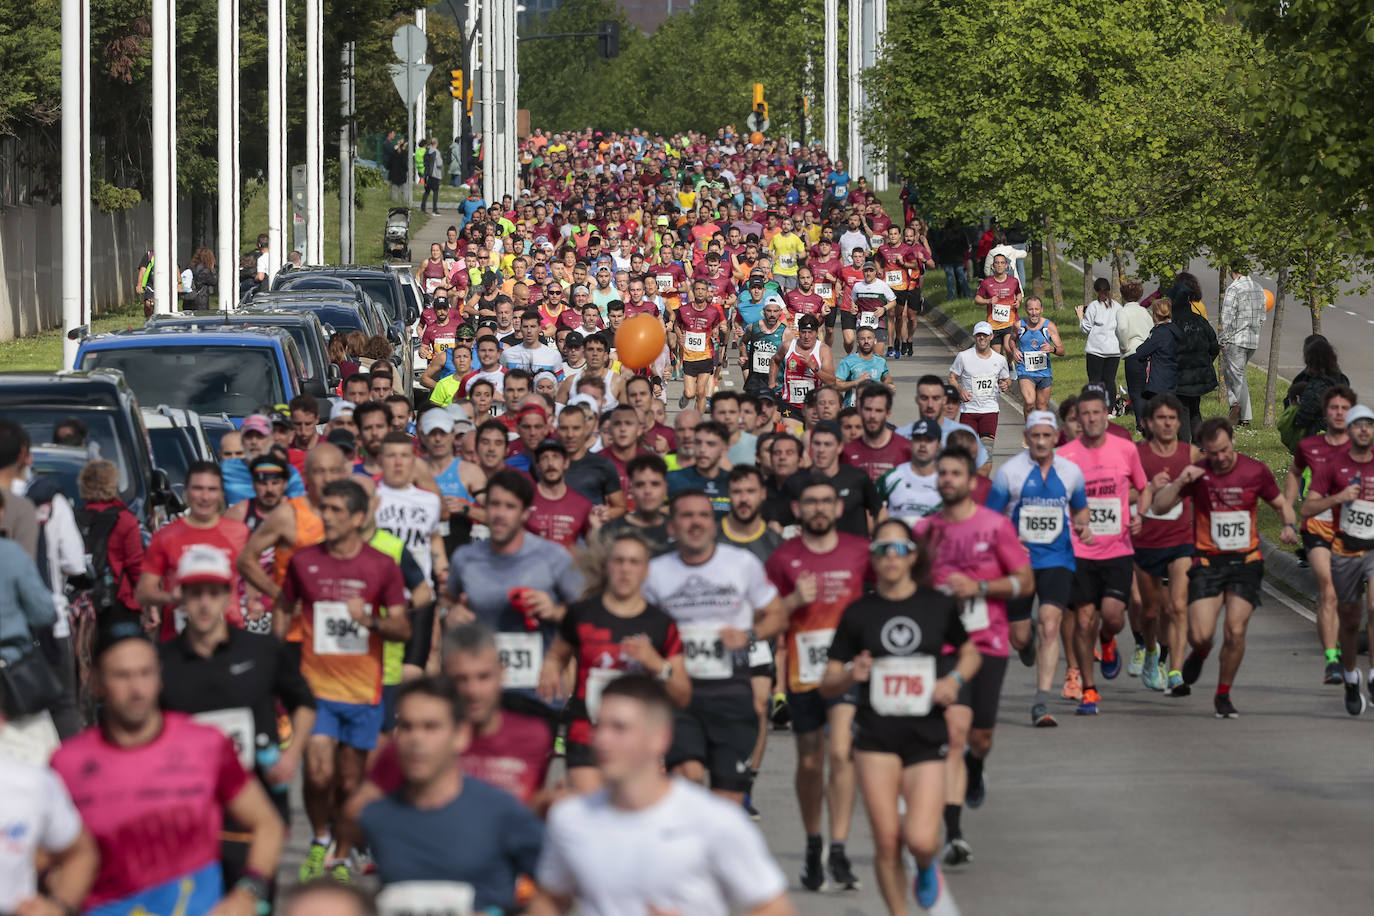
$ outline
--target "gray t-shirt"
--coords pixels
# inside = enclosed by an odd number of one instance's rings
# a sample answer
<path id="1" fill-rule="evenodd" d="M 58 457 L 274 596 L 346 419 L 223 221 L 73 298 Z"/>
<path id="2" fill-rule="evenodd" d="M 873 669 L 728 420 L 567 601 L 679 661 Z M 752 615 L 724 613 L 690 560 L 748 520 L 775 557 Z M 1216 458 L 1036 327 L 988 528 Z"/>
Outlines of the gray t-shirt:
<path id="1" fill-rule="evenodd" d="M 590 452 L 581 458 L 570 461 L 565 474 L 565 481 L 567 486 L 587 499 L 595 506 L 605 504 L 609 495 L 621 491 L 620 476 L 613 462 L 604 455 Z"/>

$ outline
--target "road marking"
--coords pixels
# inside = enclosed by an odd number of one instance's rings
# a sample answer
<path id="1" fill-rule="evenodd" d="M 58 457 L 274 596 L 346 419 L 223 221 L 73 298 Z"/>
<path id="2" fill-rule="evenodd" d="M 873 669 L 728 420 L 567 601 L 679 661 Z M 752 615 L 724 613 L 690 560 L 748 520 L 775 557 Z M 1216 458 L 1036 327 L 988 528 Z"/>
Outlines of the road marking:
<path id="1" fill-rule="evenodd" d="M 1265 580 L 1262 584 L 1262 590 L 1268 595 L 1276 599 L 1291 611 L 1312 623 L 1317 622 L 1315 613 L 1296 603 L 1282 591 Z"/>
<path id="2" fill-rule="evenodd" d="M 1357 312 L 1347 309 L 1342 309 L 1349 315 L 1358 317 Z"/>

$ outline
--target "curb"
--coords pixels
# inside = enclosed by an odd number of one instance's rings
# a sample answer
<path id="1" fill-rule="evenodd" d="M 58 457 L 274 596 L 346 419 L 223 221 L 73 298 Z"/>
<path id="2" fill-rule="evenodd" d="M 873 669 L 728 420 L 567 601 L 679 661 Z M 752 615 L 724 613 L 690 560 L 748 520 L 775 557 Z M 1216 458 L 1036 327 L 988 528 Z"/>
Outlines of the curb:
<path id="1" fill-rule="evenodd" d="M 1291 598 L 1309 609 L 1315 610 L 1318 587 L 1311 569 L 1300 564 L 1296 556 L 1278 544 L 1266 538 L 1261 538 L 1261 549 L 1265 564 L 1265 576 Z M 929 306 L 923 317 L 944 336 L 948 343 L 963 349 L 973 345 L 972 336 L 958 321 L 937 306 Z M 1020 410 L 1019 402 L 1015 407 Z"/>

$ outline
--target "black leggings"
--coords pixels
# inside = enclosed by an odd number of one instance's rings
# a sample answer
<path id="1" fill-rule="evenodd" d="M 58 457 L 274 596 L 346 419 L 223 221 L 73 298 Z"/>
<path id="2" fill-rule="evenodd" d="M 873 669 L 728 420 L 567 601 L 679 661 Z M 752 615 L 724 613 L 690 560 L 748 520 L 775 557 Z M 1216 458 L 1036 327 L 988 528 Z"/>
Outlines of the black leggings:
<path id="1" fill-rule="evenodd" d="M 1200 404 L 1201 396 L 1191 396 L 1177 395 L 1184 408 L 1183 414 L 1180 418 L 1179 440 L 1183 442 L 1195 443 L 1195 438 L 1202 421 Z"/>
<path id="2" fill-rule="evenodd" d="M 1089 384 L 1096 382 L 1105 386 L 1107 393 L 1109 410 L 1114 410 L 1116 403 L 1116 377 L 1120 356 L 1099 356 L 1091 354 L 1086 354 L 1086 373 Z"/>

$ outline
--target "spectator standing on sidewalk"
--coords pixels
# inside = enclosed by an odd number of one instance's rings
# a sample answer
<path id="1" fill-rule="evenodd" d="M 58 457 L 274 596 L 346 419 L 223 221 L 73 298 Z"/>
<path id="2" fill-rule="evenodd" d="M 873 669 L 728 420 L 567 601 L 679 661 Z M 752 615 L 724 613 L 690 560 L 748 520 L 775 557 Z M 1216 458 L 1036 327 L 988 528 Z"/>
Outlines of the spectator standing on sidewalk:
<path id="1" fill-rule="evenodd" d="M 1229 405 L 1229 418 L 1233 425 L 1249 425 L 1252 419 L 1252 410 L 1247 381 L 1247 363 L 1258 347 L 1260 330 L 1266 315 L 1264 289 L 1253 279 L 1234 266 L 1230 270 L 1231 281 L 1225 292 L 1221 306 L 1219 341 L 1222 348 L 1222 367 Z"/>
<path id="2" fill-rule="evenodd" d="M 443 167 L 442 157 L 439 151 L 437 138 L 431 138 L 424 152 L 424 165 L 423 169 L 424 185 L 420 210 L 424 211 L 426 201 L 433 197 L 433 213 L 438 215 L 438 203 L 439 191 L 442 183 Z"/>

